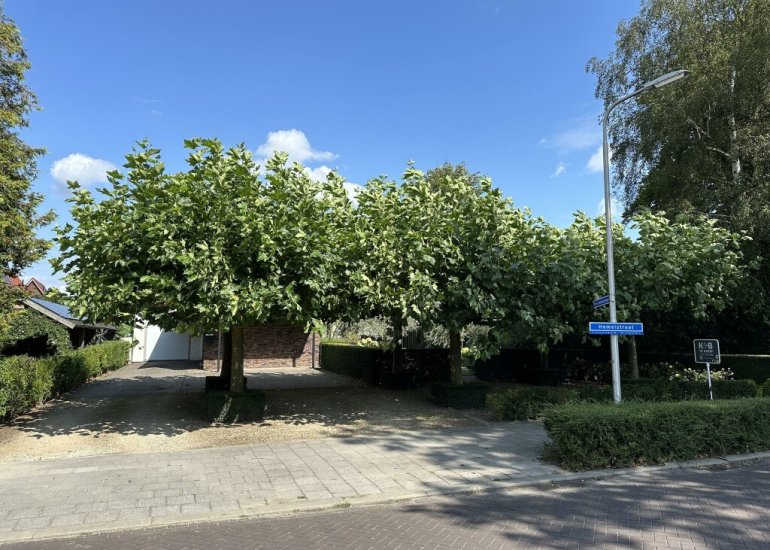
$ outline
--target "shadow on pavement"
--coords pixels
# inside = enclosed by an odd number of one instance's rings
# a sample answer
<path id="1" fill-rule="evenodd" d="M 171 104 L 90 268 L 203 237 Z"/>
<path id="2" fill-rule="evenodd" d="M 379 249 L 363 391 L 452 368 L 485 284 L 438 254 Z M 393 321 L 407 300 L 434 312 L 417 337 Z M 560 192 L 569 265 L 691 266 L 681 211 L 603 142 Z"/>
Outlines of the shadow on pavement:
<path id="1" fill-rule="evenodd" d="M 406 513 L 452 520 L 474 530 L 489 524 L 498 524 L 514 547 L 561 547 L 571 542 L 582 547 L 601 547 L 607 544 L 625 548 L 667 547 L 698 548 L 706 547 L 769 548 L 770 544 L 770 462 L 765 462 L 726 472 L 699 470 L 674 470 L 642 476 L 615 478 L 583 485 L 540 487 L 508 493 L 443 498 L 439 502 L 405 505 L 403 509 Z"/>

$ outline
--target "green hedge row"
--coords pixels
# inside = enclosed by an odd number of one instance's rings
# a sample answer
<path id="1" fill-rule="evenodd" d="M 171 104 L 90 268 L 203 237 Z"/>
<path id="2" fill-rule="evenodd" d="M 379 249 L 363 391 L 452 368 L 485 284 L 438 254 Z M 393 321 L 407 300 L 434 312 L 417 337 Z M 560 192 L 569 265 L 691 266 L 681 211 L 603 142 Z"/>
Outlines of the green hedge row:
<path id="1" fill-rule="evenodd" d="M 612 400 L 612 387 L 607 385 L 551 386 L 519 387 L 489 394 L 487 398 L 487 407 L 497 420 L 522 420 L 539 418 L 548 407 L 570 402 L 608 402 Z M 688 382 L 661 380 L 631 380 L 622 382 L 621 391 L 623 401 L 640 402 L 678 401 L 708 399 L 708 387 L 706 382 Z M 715 399 L 731 399 L 757 397 L 761 391 L 753 380 L 734 380 L 730 381 L 716 381 L 711 384 Z M 768 389 L 766 395 L 770 395 L 770 383 Z"/>
<path id="2" fill-rule="evenodd" d="M 720 358 L 722 362 L 717 366 L 712 365 L 712 368 L 724 369 L 728 368 L 732 370 L 736 379 L 751 379 L 760 384 L 770 378 L 770 355 L 723 354 Z M 677 362 L 689 367 L 706 369 L 704 365 L 694 365 L 692 353 L 639 353 L 639 363 L 646 363 L 667 362 L 672 363 Z"/>
<path id="3" fill-rule="evenodd" d="M 379 374 L 381 367 L 383 353 L 380 349 L 358 346 L 353 344 L 335 343 L 322 343 L 320 347 L 320 364 L 322 369 L 339 374 L 364 380 L 371 384 L 379 384 Z"/>
<path id="4" fill-rule="evenodd" d="M 393 356 L 391 351 L 384 351 L 379 348 L 366 347 L 346 343 L 330 342 L 322 342 L 320 362 L 322 369 L 364 380 L 371 385 L 382 384 L 389 387 L 396 388 L 416 386 L 429 381 L 446 381 L 449 375 L 449 353 L 447 349 L 398 350 L 400 371 L 394 374 L 392 370 Z"/>
<path id="5" fill-rule="evenodd" d="M 545 413 L 545 427 L 552 441 L 544 449 L 543 458 L 571 470 L 580 470 L 653 464 L 738 453 L 770 450 L 770 398 L 755 398 L 726 401 L 692 401 L 661 403 L 626 403 L 618 405 L 608 404 L 572 403 L 549 408 Z"/>
<path id="6" fill-rule="evenodd" d="M 111 341 L 50 357 L 37 359 L 26 356 L 15 356 L 0 360 L 0 420 L 11 418 L 25 412 L 53 396 L 66 392 L 107 371 L 118 369 L 127 363 L 131 343 L 124 341 Z"/>

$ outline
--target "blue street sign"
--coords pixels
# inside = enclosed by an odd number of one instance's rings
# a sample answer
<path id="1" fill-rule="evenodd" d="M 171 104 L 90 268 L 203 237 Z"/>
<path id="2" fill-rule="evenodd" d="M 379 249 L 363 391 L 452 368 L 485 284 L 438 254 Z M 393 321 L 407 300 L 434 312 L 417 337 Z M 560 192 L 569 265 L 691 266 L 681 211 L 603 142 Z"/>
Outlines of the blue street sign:
<path id="1" fill-rule="evenodd" d="M 596 310 L 610 303 L 610 299 L 608 295 L 606 295 L 593 301 L 593 306 Z"/>
<path id="2" fill-rule="evenodd" d="M 643 335 L 643 323 L 638 323 L 618 322 L 614 323 L 610 322 L 589 322 L 589 333 L 593 335 Z"/>

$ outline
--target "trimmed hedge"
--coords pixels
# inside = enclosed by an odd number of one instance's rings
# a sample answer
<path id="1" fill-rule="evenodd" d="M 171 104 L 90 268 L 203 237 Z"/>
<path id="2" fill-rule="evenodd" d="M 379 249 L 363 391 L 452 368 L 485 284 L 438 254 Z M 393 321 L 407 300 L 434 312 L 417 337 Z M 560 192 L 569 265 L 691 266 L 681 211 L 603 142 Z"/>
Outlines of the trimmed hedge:
<path id="1" fill-rule="evenodd" d="M 571 402 L 594 402 L 603 403 L 612 401 L 612 387 L 606 385 L 550 386 L 523 386 L 489 394 L 487 398 L 487 406 L 496 420 L 521 420 L 540 418 L 548 407 Z M 698 400 L 708 398 L 708 386 L 706 382 L 688 382 L 661 380 L 630 380 L 622 382 L 621 391 L 623 400 L 627 402 L 652 402 Z M 714 381 L 712 386 L 715 399 L 733 399 L 757 397 L 760 389 L 753 380 L 735 380 L 733 381 Z"/>
<path id="2" fill-rule="evenodd" d="M 770 355 L 724 354 L 720 356 L 721 361 L 720 365 L 712 365 L 712 368 L 726 369 L 728 368 L 732 370 L 736 379 L 751 379 L 760 384 L 770 378 Z M 694 366 L 693 353 L 639 353 L 639 360 L 640 364 L 659 362 L 679 363 L 690 366 Z M 704 365 L 698 366 L 705 369 Z"/>
<path id="3" fill-rule="evenodd" d="M 653 401 L 675 401 L 709 399 L 708 382 L 680 381 L 670 381 L 665 379 L 651 380 L 639 380 L 627 380 L 622 382 L 621 392 L 624 400 Z M 712 382 L 712 390 L 715 399 L 732 399 L 758 396 L 759 388 L 756 381 L 750 380 L 721 380 Z"/>
<path id="4" fill-rule="evenodd" d="M 324 370 L 347 376 L 364 380 L 370 384 L 379 384 L 380 375 L 382 369 L 383 353 L 381 349 L 360 346 L 352 344 L 340 343 L 330 343 L 322 342 L 320 348 L 320 366 Z"/>
<path id="5" fill-rule="evenodd" d="M 485 399 L 489 391 L 489 385 L 483 382 L 470 382 L 459 385 L 455 385 L 448 382 L 435 382 L 431 384 L 431 397 L 439 405 L 457 409 L 476 408 L 484 408 L 485 404 Z"/>
<path id="6" fill-rule="evenodd" d="M 587 404 L 576 403 L 551 407 L 545 411 L 545 427 L 551 439 L 544 449 L 543 458 L 570 470 L 580 470 L 653 464 L 738 453 L 761 451 L 770 449 L 770 399 L 756 398 L 727 401 L 694 401 L 659 403 Z"/>
<path id="7" fill-rule="evenodd" d="M 391 383 L 395 387 L 402 387 L 418 385 L 430 381 L 446 381 L 449 377 L 449 351 L 445 349 L 397 350 L 400 355 L 401 370 L 396 376 L 390 375 L 392 362 L 392 352 L 375 348 L 335 342 L 322 342 L 320 364 L 322 369 L 348 376 L 365 380 L 369 384 Z"/>
<path id="8" fill-rule="evenodd" d="M 540 353 L 533 349 L 502 349 L 499 354 L 483 361 L 478 361 L 474 366 L 474 371 L 478 379 L 506 381 L 515 380 L 520 383 L 545 385 L 561 383 L 569 376 L 573 380 L 594 380 L 594 374 L 599 376 L 598 381 L 610 382 L 610 367 L 596 367 L 596 365 L 608 363 L 609 353 L 605 348 L 592 348 L 563 349 L 553 348 L 548 355 L 549 368 L 543 368 Z M 732 370 L 736 379 L 751 379 L 760 384 L 770 378 L 770 355 L 744 355 L 722 354 L 720 365 L 716 368 Z M 647 365 L 664 362 L 671 363 L 678 363 L 696 368 L 692 353 L 639 353 L 638 357 L 640 368 L 643 372 Z"/>
<path id="9" fill-rule="evenodd" d="M 120 368 L 127 363 L 131 343 L 121 340 L 106 342 L 52 357 L 36 359 L 26 356 L 15 356 L 0 361 L 0 419 L 8 419 L 23 413 L 53 396 L 66 392 L 105 372 Z"/>

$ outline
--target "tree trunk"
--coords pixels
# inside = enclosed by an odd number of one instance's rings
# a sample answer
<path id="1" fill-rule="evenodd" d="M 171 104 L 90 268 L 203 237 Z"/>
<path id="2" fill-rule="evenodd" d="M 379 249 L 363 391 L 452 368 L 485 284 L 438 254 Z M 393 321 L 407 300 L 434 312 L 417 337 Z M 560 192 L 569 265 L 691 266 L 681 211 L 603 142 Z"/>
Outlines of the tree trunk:
<path id="1" fill-rule="evenodd" d="M 631 370 L 631 379 L 639 379 L 639 371 L 637 353 L 637 348 L 635 338 L 635 336 L 630 336 L 628 342 L 628 360 Z"/>
<path id="2" fill-rule="evenodd" d="M 401 346 L 403 334 L 403 317 L 399 314 L 393 314 L 392 321 L 393 325 L 392 328 L 393 332 L 392 345 L 392 371 L 395 373 L 401 371 Z"/>
<path id="3" fill-rule="evenodd" d="M 550 370 L 550 349 L 545 350 L 540 352 L 540 364 L 541 370 Z"/>
<path id="4" fill-rule="evenodd" d="M 228 330 L 229 331 L 222 332 L 221 353 L 220 371 L 219 375 L 224 383 L 224 387 L 229 387 L 229 383 L 232 367 L 232 332 Z"/>
<path id="5" fill-rule="evenodd" d="M 735 118 L 734 95 L 736 76 L 736 70 L 734 66 L 731 69 L 729 84 L 730 100 L 731 109 L 728 118 L 730 138 L 730 155 L 733 183 L 738 184 L 739 179 L 741 172 L 741 164 L 737 142 L 737 126 Z"/>
<path id="6" fill-rule="evenodd" d="M 460 385 L 463 383 L 462 370 L 462 359 L 461 355 L 462 351 L 461 335 L 459 331 L 450 329 L 449 332 L 450 356 L 450 382 L 455 385 Z"/>
<path id="7" fill-rule="evenodd" d="M 229 375 L 229 391 L 233 393 L 243 393 L 245 389 L 244 376 L 244 328 L 241 326 L 231 328 L 232 338 L 232 347 L 231 366 Z"/>

